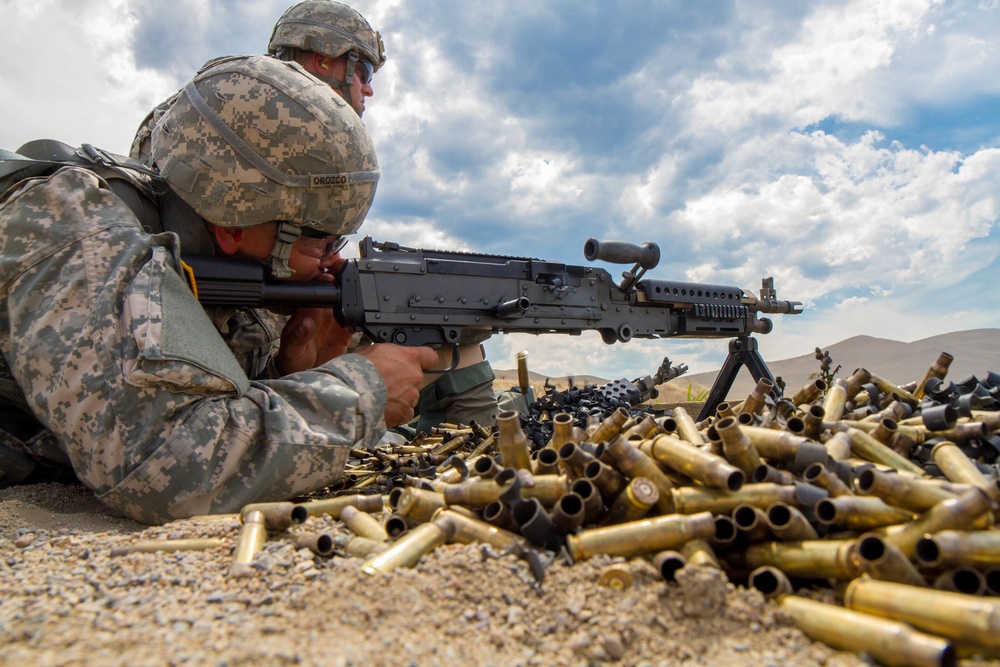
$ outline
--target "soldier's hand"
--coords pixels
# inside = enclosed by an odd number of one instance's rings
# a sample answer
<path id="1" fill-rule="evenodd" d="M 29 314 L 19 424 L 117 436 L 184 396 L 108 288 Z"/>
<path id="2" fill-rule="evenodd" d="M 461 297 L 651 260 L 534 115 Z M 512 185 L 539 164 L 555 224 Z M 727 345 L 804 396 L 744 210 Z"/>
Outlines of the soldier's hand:
<path id="1" fill-rule="evenodd" d="M 314 368 L 346 352 L 347 346 L 354 332 L 352 328 L 343 328 L 336 322 L 331 308 L 299 308 L 285 325 L 282 331 L 277 363 L 282 373 L 287 374 Z"/>
<path id="2" fill-rule="evenodd" d="M 410 421 L 415 415 L 414 407 L 417 403 L 423 378 L 423 371 L 434 367 L 438 362 L 438 355 L 434 350 L 424 347 L 409 347 L 392 344 L 376 344 L 357 349 L 357 353 L 365 357 L 374 364 L 384 379 L 388 394 L 385 420 L 388 427 L 396 426 Z"/>

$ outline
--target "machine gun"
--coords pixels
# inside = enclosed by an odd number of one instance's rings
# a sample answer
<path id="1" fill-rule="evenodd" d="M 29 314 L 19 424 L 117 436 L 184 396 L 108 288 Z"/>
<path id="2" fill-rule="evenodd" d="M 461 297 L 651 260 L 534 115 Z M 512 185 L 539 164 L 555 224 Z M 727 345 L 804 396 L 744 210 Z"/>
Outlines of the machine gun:
<path id="1" fill-rule="evenodd" d="M 758 314 L 800 314 L 800 302 L 777 300 L 771 277 L 764 280 L 759 297 L 732 286 L 647 279 L 642 276 L 660 262 L 659 246 L 648 242 L 638 246 L 624 242 L 588 240 L 583 248 L 586 259 L 633 265 L 617 284 L 604 269 L 529 258 L 410 248 L 365 237 L 359 244 L 360 258 L 347 260 L 338 272 L 336 283 L 296 283 L 269 279 L 262 263 L 230 257 L 184 256 L 193 290 L 202 304 L 274 308 L 303 307 L 332 307 L 341 326 L 358 328 L 376 342 L 453 348 L 452 370 L 458 362 L 458 346 L 477 343 L 496 333 L 577 334 L 596 329 L 605 343 L 626 342 L 634 338 L 731 338 L 729 356 L 713 386 L 700 419 L 712 414 L 732 386 L 740 367 L 745 364 L 755 379 L 774 379 L 758 351 L 753 335 L 770 333 L 773 323 Z"/>

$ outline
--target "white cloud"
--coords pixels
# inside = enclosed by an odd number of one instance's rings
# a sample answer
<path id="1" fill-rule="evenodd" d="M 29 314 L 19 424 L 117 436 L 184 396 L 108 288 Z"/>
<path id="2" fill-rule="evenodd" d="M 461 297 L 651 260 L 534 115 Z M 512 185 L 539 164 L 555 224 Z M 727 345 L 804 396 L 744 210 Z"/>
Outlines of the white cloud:
<path id="1" fill-rule="evenodd" d="M 131 42 L 135 24 L 126 0 L 78 0 L 72 3 L 55 0 L 39 0 L 30 3 L 4 2 L 5 23 L 9 27 L 3 31 L 5 65 L 0 75 L 0 97 L 3 101 L 0 128 L 0 145 L 11 150 L 32 139 L 53 138 L 75 145 L 88 142 L 115 152 L 127 153 L 134 131 L 150 108 L 179 87 L 172 78 L 157 72 L 138 68 L 131 54 Z"/>
<path id="2" fill-rule="evenodd" d="M 388 56 L 365 115 L 384 171 L 376 201 L 361 233 L 410 246 L 505 253 L 581 264 L 580 246 L 588 236 L 658 242 L 664 259 L 649 277 L 736 285 L 755 290 L 763 276 L 774 275 L 780 296 L 806 302 L 805 315 L 775 318 L 775 332 L 759 339 L 764 358 L 785 358 L 859 333 L 908 340 L 958 328 L 1000 326 L 1000 308 L 988 285 L 990 269 L 1000 266 L 1000 127 L 995 118 L 1000 66 L 998 4 L 968 0 L 822 1 L 774 8 L 758 4 L 672 6 L 646 2 L 631 12 L 568 11 L 569 3 L 553 0 L 507 5 L 426 1 L 372 0 L 358 7 L 384 34 Z M 210 57 L 231 53 L 261 53 L 274 21 L 293 0 L 179 0 L 170 3 L 112 0 L 1 2 L 5 20 L 0 32 L 8 56 L 0 77 L 0 147 L 13 148 L 30 139 L 49 137 L 126 151 L 138 121 Z M 511 366 L 520 341 L 532 351 L 532 366 L 556 374 L 589 372 L 606 377 L 636 376 L 654 370 L 664 352 L 696 370 L 710 370 L 725 357 L 726 341 L 671 340 L 607 346 L 596 335 L 493 338 L 488 345 L 498 366 Z"/>

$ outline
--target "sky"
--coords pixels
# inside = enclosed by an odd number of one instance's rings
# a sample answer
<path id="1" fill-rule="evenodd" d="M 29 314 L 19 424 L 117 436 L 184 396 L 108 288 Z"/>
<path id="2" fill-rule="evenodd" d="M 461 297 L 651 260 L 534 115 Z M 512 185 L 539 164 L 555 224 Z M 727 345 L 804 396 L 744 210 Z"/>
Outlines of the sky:
<path id="1" fill-rule="evenodd" d="M 375 201 L 360 233 L 410 246 L 540 258 L 585 265 L 582 248 L 587 238 L 657 243 L 662 261 L 646 277 L 734 285 L 756 293 L 763 277 L 774 276 L 779 298 L 802 301 L 803 315 L 774 317 L 774 332 L 758 338 L 764 359 L 785 360 L 860 334 L 907 342 L 952 331 L 1000 326 L 1000 0 L 735 1 L 625 0 L 613 4 L 560 0 L 358 0 L 352 4 L 383 34 L 388 61 L 376 75 L 364 122 L 373 137 L 383 172 Z M 0 149 L 44 137 L 125 153 L 145 113 L 184 84 L 204 61 L 220 55 L 264 53 L 272 27 L 291 0 L 0 0 L 0 38 L 6 51 L 0 73 Z M 725 340 L 670 339 L 607 345 L 593 331 L 580 336 L 493 336 L 485 346 L 494 368 L 514 368 L 517 351 L 528 351 L 530 370 L 547 375 L 589 374 L 615 380 L 653 373 L 665 355 L 697 372 L 719 369 L 729 349 Z M 628 267 L 598 263 L 616 278 Z"/>

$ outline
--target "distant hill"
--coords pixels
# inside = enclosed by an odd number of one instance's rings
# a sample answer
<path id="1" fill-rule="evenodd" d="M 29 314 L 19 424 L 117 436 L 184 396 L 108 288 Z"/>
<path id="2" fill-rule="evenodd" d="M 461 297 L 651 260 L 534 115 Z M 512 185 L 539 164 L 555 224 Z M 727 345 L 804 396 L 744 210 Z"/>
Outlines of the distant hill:
<path id="1" fill-rule="evenodd" d="M 583 375 L 551 377 L 529 371 L 529 383 L 539 391 L 545 384 L 547 380 L 550 385 L 555 385 L 558 390 L 564 390 L 568 388 L 571 380 L 573 385 L 580 387 L 591 384 L 600 385 L 609 382 L 609 380 L 589 375 Z M 493 369 L 496 376 L 494 384 L 495 389 L 504 389 L 518 385 L 517 369 L 509 370 L 503 370 Z"/>
<path id="2" fill-rule="evenodd" d="M 842 366 L 837 377 L 847 377 L 857 368 L 862 367 L 898 385 L 920 380 L 930 365 L 936 361 L 941 352 L 948 352 L 955 357 L 947 378 L 957 382 L 973 374 L 981 376 L 988 371 L 1000 372 L 1000 329 L 975 329 L 934 336 L 909 343 L 867 336 L 856 336 L 822 348 L 828 351 L 835 366 Z M 819 363 L 811 353 L 803 356 L 782 360 L 766 360 L 772 373 L 783 378 L 789 390 L 793 391 L 808 383 L 811 375 L 819 372 Z M 684 401 L 710 389 L 718 371 L 686 375 L 660 387 L 660 402 Z M 727 397 L 740 401 L 753 389 L 755 382 L 748 371 L 743 368 Z M 504 388 L 518 384 L 516 370 L 495 370 L 497 377 L 496 388 Z M 610 380 L 579 374 L 571 379 L 577 386 L 606 383 Z M 529 372 L 531 384 L 539 388 L 545 383 L 546 376 Z M 564 376 L 549 380 L 560 389 L 568 387 L 568 378 Z"/>
<path id="3" fill-rule="evenodd" d="M 943 351 L 955 356 L 947 377 L 953 381 L 959 381 L 971 375 L 983 376 L 987 371 L 1000 372 L 1000 329 L 975 329 L 934 336 L 909 343 L 866 336 L 856 336 L 822 348 L 828 351 L 833 361 L 833 367 L 842 366 L 837 377 L 845 377 L 861 367 L 898 385 L 919 381 Z M 819 363 L 812 353 L 785 360 L 766 360 L 772 373 L 783 378 L 789 390 L 795 390 L 809 382 L 811 374 L 819 373 Z M 748 371 L 743 368 L 727 398 L 742 399 L 753 389 L 755 382 Z M 694 385 L 712 386 L 718 372 L 710 372 L 683 376 L 674 383 L 690 382 Z"/>

